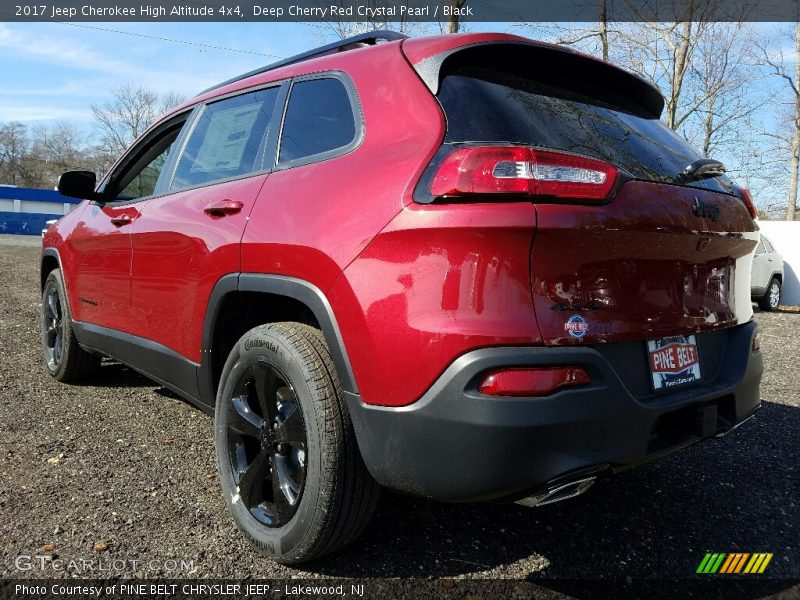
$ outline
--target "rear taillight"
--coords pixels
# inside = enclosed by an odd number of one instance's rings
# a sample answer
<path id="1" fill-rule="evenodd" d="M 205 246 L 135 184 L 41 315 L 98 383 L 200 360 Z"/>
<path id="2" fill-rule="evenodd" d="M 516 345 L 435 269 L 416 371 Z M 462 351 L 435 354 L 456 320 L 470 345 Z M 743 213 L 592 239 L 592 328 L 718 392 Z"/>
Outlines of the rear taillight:
<path id="1" fill-rule="evenodd" d="M 603 200 L 608 198 L 615 184 L 618 172 L 615 167 L 605 162 L 568 154 L 522 147 L 479 146 L 458 149 L 444 159 L 433 178 L 430 187 L 430 193 L 435 197 L 455 197 L 473 194 L 504 194 L 586 200 Z"/>
<path id="2" fill-rule="evenodd" d="M 571 366 L 565 367 L 517 368 L 500 369 L 488 372 L 478 387 L 480 392 L 487 395 L 506 396 L 524 396 L 535 397 L 548 395 L 563 387 L 580 386 L 590 383 L 590 378 L 583 368 Z"/>
<path id="3" fill-rule="evenodd" d="M 749 213 L 754 220 L 757 216 L 757 211 L 749 191 L 748 189 L 743 187 L 738 188 L 741 193 L 742 199 Z"/>

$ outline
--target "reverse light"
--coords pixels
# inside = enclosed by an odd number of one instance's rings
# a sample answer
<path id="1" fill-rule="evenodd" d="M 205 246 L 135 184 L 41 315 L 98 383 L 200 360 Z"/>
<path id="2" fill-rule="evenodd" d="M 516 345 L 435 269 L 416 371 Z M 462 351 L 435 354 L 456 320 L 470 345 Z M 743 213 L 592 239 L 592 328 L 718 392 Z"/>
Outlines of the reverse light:
<path id="1" fill-rule="evenodd" d="M 443 197 L 473 194 L 505 194 L 591 200 L 602 200 L 608 197 L 616 181 L 618 170 L 613 166 L 602 161 L 558 152 L 539 150 L 523 147 L 478 146 L 458 149 L 443 161 L 432 181 L 430 191 L 433 196 Z"/>
<path id="2" fill-rule="evenodd" d="M 487 395 L 502 396 L 546 396 L 563 387 L 580 386 L 590 383 L 590 379 L 587 373 L 580 367 L 568 366 L 566 367 L 519 368 L 499 369 L 488 372 L 478 388 L 480 392 Z"/>
<path id="3" fill-rule="evenodd" d="M 751 217 L 751 218 L 755 219 L 757 216 L 757 211 L 749 191 L 747 188 L 743 187 L 737 187 L 741 193 L 743 201 Z"/>

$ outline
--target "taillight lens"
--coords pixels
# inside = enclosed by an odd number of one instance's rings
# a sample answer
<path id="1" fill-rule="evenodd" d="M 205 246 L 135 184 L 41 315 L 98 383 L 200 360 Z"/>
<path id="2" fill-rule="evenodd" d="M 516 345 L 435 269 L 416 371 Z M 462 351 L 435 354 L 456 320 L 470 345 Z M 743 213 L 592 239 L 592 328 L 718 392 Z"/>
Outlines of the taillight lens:
<path id="1" fill-rule="evenodd" d="M 739 187 L 739 190 L 741 193 L 743 201 L 751 217 L 751 218 L 755 219 L 758 214 L 751 196 L 749 190 L 743 187 Z"/>
<path id="2" fill-rule="evenodd" d="M 430 191 L 433 196 L 440 197 L 462 196 L 472 194 L 505 194 L 589 200 L 602 200 L 608 197 L 615 184 L 618 172 L 615 167 L 605 162 L 563 153 L 520 147 L 479 146 L 457 149 L 444 160 L 432 180 Z"/>
<path id="3" fill-rule="evenodd" d="M 513 368 L 493 370 L 487 373 L 478 388 L 480 392 L 487 395 L 508 396 L 546 396 L 563 387 L 578 386 L 590 383 L 590 379 L 587 373 L 580 367 L 570 366 L 561 367 L 527 368 Z"/>

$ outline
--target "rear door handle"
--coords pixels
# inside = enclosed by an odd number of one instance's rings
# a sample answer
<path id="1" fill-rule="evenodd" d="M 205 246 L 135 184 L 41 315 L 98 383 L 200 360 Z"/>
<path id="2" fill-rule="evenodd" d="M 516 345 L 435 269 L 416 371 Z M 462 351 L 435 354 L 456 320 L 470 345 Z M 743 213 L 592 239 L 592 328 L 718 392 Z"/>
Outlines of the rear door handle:
<path id="1" fill-rule="evenodd" d="M 222 217 L 235 214 L 241 211 L 244 205 L 243 201 L 225 199 L 227 200 L 213 201 L 205 206 L 204 211 L 208 215 L 216 217 Z"/>
<path id="2" fill-rule="evenodd" d="M 132 217 L 127 214 L 121 214 L 110 219 L 111 223 L 117 227 L 121 227 L 132 223 L 133 221 Z"/>

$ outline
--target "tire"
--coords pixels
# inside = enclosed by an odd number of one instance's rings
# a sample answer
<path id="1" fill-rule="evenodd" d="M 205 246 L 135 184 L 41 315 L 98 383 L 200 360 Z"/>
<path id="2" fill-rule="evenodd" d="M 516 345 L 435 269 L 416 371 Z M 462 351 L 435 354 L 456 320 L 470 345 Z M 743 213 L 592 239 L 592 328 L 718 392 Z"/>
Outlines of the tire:
<path id="1" fill-rule="evenodd" d="M 72 383 L 86 379 L 96 372 L 100 364 L 100 357 L 87 352 L 80 347 L 72 329 L 71 315 L 60 269 L 55 269 L 47 276 L 42 297 L 42 326 L 41 341 L 45 365 L 49 374 L 59 382 Z"/>
<path id="2" fill-rule="evenodd" d="M 758 300 L 758 304 L 761 309 L 765 311 L 773 311 L 777 310 L 780 304 L 781 296 L 781 282 L 773 276 L 770 281 L 764 296 Z"/>
<path id="3" fill-rule="evenodd" d="M 365 529 L 377 504 L 379 489 L 368 473 L 359 453 L 350 417 L 328 348 L 320 331 L 301 323 L 275 323 L 257 327 L 246 333 L 234 346 L 224 366 L 216 401 L 215 422 L 215 446 L 222 487 L 226 502 L 236 524 L 250 543 L 260 552 L 283 564 L 297 564 L 335 551 L 354 541 Z"/>

